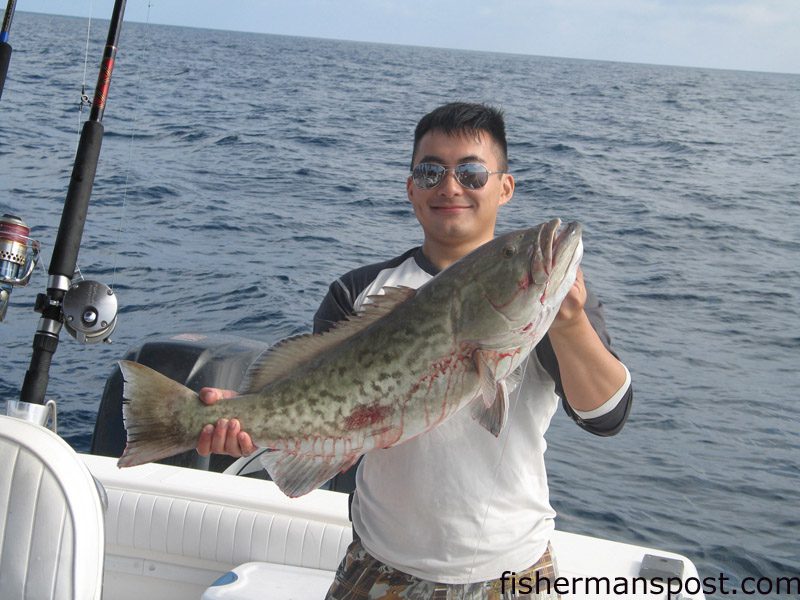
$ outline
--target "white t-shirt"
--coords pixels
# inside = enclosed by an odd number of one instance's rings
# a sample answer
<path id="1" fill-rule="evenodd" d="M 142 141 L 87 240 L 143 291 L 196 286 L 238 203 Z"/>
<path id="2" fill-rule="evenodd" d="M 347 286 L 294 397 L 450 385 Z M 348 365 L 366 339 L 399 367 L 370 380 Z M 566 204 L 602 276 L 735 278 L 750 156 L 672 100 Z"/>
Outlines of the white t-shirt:
<path id="1" fill-rule="evenodd" d="M 384 563 L 421 578 L 446 583 L 465 583 L 498 578 L 506 570 L 521 571 L 535 562 L 545 550 L 554 527 L 555 512 L 550 505 L 544 458 L 546 446 L 544 434 L 559 403 L 552 381 L 533 354 L 526 363 L 523 382 L 510 397 L 508 423 L 497 439 L 473 419 L 470 411 L 462 410 L 440 426 L 396 447 L 372 451 L 365 455 L 356 473 L 356 492 L 352 506 L 353 525 L 366 550 Z"/>
<path id="2" fill-rule="evenodd" d="M 555 513 L 550 504 L 544 457 L 546 446 L 544 435 L 560 402 L 553 379 L 534 351 L 522 366 L 523 381 L 510 396 L 508 421 L 497 439 L 473 419 L 469 410 L 462 410 L 440 426 L 396 447 L 371 451 L 363 456 L 356 473 L 356 490 L 351 509 L 354 530 L 370 554 L 391 567 L 424 579 L 444 583 L 467 583 L 499 578 L 504 571 L 521 571 L 535 563 L 544 552 L 553 530 Z M 390 261 L 357 269 L 334 282 L 315 319 L 315 330 L 322 330 L 331 323 L 363 305 L 368 296 L 378 294 L 386 286 L 420 287 L 436 273 L 418 247 Z M 610 414 L 629 389 L 630 377 L 616 395 L 593 413 L 575 413 L 574 418 L 585 427 L 583 419 L 599 419 Z"/>

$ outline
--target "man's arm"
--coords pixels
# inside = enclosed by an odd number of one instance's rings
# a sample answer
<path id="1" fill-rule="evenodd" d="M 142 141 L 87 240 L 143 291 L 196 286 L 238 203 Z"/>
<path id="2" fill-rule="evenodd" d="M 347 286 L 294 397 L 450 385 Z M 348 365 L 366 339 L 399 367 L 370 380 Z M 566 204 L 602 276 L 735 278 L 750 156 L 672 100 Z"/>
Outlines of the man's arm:
<path id="1" fill-rule="evenodd" d="M 632 389 L 628 370 L 611 351 L 609 338 L 605 326 L 601 305 L 594 295 L 587 292 L 581 270 L 546 337 L 537 348 L 537 353 L 543 365 L 553 377 L 556 383 L 556 391 L 563 401 L 565 409 L 582 427 L 598 435 L 613 435 L 621 429 L 628 415 L 632 401 Z"/>

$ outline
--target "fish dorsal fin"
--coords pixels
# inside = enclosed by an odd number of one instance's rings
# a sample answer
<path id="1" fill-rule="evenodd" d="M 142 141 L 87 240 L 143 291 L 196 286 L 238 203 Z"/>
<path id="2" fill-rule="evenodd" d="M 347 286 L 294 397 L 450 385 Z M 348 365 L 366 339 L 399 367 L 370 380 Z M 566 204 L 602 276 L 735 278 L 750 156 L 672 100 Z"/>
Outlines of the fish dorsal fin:
<path id="1" fill-rule="evenodd" d="M 365 329 L 386 315 L 415 294 L 415 289 L 404 287 L 385 287 L 385 294 L 369 296 L 368 301 L 358 314 L 338 323 L 330 330 L 322 334 L 304 334 L 284 339 L 258 357 L 247 371 L 241 393 L 258 393 L 267 385 L 285 376 L 294 369 L 336 346 Z"/>
<path id="2" fill-rule="evenodd" d="M 382 316 L 391 312 L 398 306 L 416 295 L 416 289 L 404 286 L 387 286 L 382 288 L 382 294 L 371 295 L 367 296 L 367 302 L 362 307 L 360 315 L 366 316 L 371 315 L 378 314 Z"/>

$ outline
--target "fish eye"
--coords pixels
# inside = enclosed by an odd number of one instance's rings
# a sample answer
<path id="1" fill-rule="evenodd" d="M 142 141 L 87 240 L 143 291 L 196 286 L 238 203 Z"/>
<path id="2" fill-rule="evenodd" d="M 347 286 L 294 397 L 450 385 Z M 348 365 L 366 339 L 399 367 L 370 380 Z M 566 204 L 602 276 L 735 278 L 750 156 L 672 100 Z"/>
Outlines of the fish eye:
<path id="1" fill-rule="evenodd" d="M 515 246 L 509 245 L 508 245 L 504 247 L 502 251 L 502 255 L 506 258 L 511 258 L 515 255 L 517 250 Z"/>

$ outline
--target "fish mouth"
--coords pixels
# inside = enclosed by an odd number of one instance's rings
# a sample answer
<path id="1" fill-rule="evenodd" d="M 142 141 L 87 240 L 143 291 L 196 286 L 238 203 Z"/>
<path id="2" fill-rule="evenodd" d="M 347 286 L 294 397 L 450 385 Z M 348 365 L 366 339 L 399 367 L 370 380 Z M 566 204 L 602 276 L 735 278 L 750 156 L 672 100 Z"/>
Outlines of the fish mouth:
<path id="1" fill-rule="evenodd" d="M 538 234 L 538 246 L 531 263 L 531 279 L 538 284 L 544 284 L 550 281 L 563 279 L 581 259 L 583 251 L 582 240 L 582 225 L 574 221 L 562 226 L 561 220 L 557 218 L 542 225 Z"/>
<path id="2" fill-rule="evenodd" d="M 570 266 L 581 259 L 583 250 L 582 241 L 582 225 L 578 222 L 573 221 L 568 223 L 557 232 L 553 242 L 554 263 L 559 263 L 564 259 Z"/>

